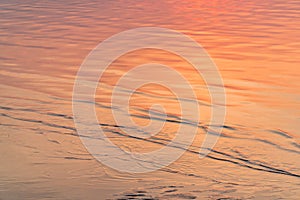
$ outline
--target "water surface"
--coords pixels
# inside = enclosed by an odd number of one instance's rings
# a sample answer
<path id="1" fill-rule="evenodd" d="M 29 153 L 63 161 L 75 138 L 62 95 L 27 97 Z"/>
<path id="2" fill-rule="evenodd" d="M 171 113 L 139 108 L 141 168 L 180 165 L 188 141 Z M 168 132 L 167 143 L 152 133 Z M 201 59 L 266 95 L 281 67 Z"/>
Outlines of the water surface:
<path id="1" fill-rule="evenodd" d="M 300 194 L 300 138 L 299 134 L 300 112 L 300 83 L 299 79 L 300 27 L 299 13 L 300 5 L 299 0 L 244 1 L 240 0 L 182 1 L 173 0 L 161 1 L 100 1 L 86 0 L 65 2 L 61 1 L 2 1 L 0 5 L 0 88 L 1 96 L 0 117 L 1 129 L 0 140 L 1 146 L 0 165 L 0 199 L 127 199 L 132 198 L 177 199 L 296 199 Z M 170 119 L 161 132 L 154 137 L 146 140 L 128 137 L 120 131 L 113 120 L 110 99 L 112 89 L 121 75 L 135 66 L 149 62 L 156 62 L 171 66 L 185 76 L 193 85 L 199 101 L 201 116 L 198 134 L 193 144 L 179 160 L 161 170 L 146 174 L 124 174 L 111 169 L 98 162 L 88 153 L 78 137 L 73 121 L 72 108 L 72 91 L 77 70 L 88 53 L 100 42 L 118 32 L 133 28 L 151 26 L 165 27 L 185 33 L 203 45 L 218 66 L 226 87 L 227 97 L 227 115 L 222 134 L 213 151 L 205 158 L 199 159 L 198 151 L 205 135 L 210 116 L 210 99 L 204 81 L 195 74 L 187 62 L 175 55 L 157 50 L 149 49 L 131 52 L 121 57 L 111 65 L 102 80 L 103 86 L 98 88 L 96 98 L 96 109 L 101 124 L 112 141 L 127 150 L 142 152 L 151 151 L 167 144 L 180 124 L 177 104 L 172 93 L 165 88 L 154 85 L 145 86 L 132 96 L 131 107 L 132 118 L 140 125 L 145 125 L 149 122 L 148 110 L 154 102 L 164 105 Z"/>

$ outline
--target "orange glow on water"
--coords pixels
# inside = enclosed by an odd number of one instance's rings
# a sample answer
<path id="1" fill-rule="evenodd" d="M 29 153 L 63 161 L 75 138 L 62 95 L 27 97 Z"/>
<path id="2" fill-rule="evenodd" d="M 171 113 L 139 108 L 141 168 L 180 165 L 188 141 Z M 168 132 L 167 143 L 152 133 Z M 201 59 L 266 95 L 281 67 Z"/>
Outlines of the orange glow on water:
<path id="1" fill-rule="evenodd" d="M 158 1 L 82 1 L 69 2 L 59 1 L 43 1 L 1 2 L 0 35 L 0 89 L 1 93 L 0 120 L 0 141 L 1 145 L 0 168 L 0 198 L 15 199 L 21 196 L 30 199 L 52 198 L 59 199 L 93 199 L 101 197 L 105 199 L 126 198 L 132 195 L 143 194 L 147 197 L 157 199 L 179 198 L 218 199 L 296 199 L 300 194 L 299 187 L 300 165 L 299 153 L 300 141 L 299 131 L 300 109 L 300 70 L 299 66 L 300 54 L 300 24 L 299 15 L 300 5 L 298 0 L 246 1 L 241 0 L 181 1 L 176 0 Z M 141 175 L 120 173 L 95 161 L 80 141 L 73 122 L 72 103 L 73 86 L 77 71 L 85 58 L 98 43 L 119 32 L 138 27 L 162 27 L 177 30 L 192 38 L 204 47 L 218 67 L 225 85 L 227 101 L 226 105 L 227 111 L 226 119 L 220 139 L 208 158 L 200 159 L 197 153 L 205 136 L 211 113 L 210 105 L 211 99 L 204 81 L 184 59 L 170 53 L 152 49 L 145 49 L 128 53 L 120 57 L 112 63 L 102 78 L 95 97 L 97 115 L 105 130 L 105 134 L 116 144 L 128 151 L 144 152 L 153 151 L 169 143 L 180 124 L 180 107 L 173 93 L 166 88 L 153 84 L 146 85 L 140 88 L 130 98 L 130 110 L 132 121 L 144 126 L 149 123 L 149 110 L 154 102 L 165 106 L 168 119 L 162 131 L 148 140 L 128 136 L 122 132 L 116 124 L 112 115 L 111 97 L 112 89 L 123 74 L 138 65 L 150 62 L 157 62 L 172 67 L 185 77 L 193 86 L 199 103 L 200 121 L 196 138 L 192 145 L 179 160 L 156 172 Z M 159 76 L 150 72 L 148 76 Z"/>

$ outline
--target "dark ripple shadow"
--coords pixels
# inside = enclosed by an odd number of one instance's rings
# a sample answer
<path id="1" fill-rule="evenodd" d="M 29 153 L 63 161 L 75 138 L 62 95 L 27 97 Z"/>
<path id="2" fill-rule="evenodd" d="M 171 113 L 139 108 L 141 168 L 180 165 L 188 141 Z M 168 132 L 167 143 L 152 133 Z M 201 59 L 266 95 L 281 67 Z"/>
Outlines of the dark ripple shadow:
<path id="1" fill-rule="evenodd" d="M 268 130 L 269 132 L 282 136 L 286 138 L 290 138 L 288 139 L 292 138 L 288 133 L 279 129 L 277 130 Z"/>
<path id="2" fill-rule="evenodd" d="M 251 161 L 251 160 L 239 157 L 234 156 L 226 153 L 211 149 L 210 151 L 216 155 L 212 155 L 210 154 L 205 157 L 216 160 L 230 163 L 244 167 L 254 170 L 263 171 L 271 173 L 281 174 L 296 177 L 300 177 L 300 175 L 284 170 L 273 167 L 260 163 Z M 41 120 L 29 119 L 15 117 L 2 113 L 1 112 L 0 116 L 2 116 L 17 120 L 28 122 L 37 123 L 47 126 L 55 128 L 59 128 L 69 130 L 76 133 L 76 129 L 72 127 L 45 122 Z M 171 140 L 154 137 L 150 139 L 146 139 L 134 136 L 127 135 L 115 130 L 106 129 L 106 131 L 125 137 L 136 139 L 161 145 L 165 145 L 171 141 Z M 266 143 L 274 146 L 282 150 L 288 151 L 296 153 L 300 153 L 298 151 L 287 149 L 269 141 L 264 140 L 260 139 L 252 139 L 258 141 Z M 0 109 L 8 110 L 18 110 L 30 112 L 36 112 L 35 110 L 29 109 L 16 109 L 8 107 L 1 106 Z M 198 154 L 200 153 L 189 149 L 183 149 L 175 145 L 170 146 L 173 148 L 179 148 L 190 153 Z M 68 119 L 73 119 L 66 115 L 54 113 L 50 113 L 51 116 L 62 117 Z M 107 124 L 100 124 L 100 125 L 108 127 L 116 128 L 120 128 L 120 126 Z M 227 126 L 223 127 L 231 130 L 235 130 L 233 127 Z M 181 123 L 183 122 L 171 120 L 170 122 L 175 123 Z M 225 158 L 218 157 L 217 155 L 223 155 Z M 190 174 L 186 174 L 189 176 L 194 176 L 196 175 Z M 199 128 L 205 129 L 205 127 L 201 126 Z M 72 134 L 70 135 L 79 136 L 76 134 Z M 48 115 L 49 113 L 43 113 Z M 159 117 L 157 120 L 161 120 Z M 94 140 L 95 138 L 90 137 Z M 251 139 L 247 137 L 248 140 Z"/>

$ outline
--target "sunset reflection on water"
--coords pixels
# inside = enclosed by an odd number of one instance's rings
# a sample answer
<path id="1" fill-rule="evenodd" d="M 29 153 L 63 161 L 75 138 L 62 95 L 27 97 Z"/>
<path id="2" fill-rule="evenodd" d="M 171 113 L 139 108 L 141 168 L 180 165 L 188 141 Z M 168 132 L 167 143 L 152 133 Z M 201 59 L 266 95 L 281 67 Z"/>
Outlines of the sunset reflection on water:
<path id="1" fill-rule="evenodd" d="M 299 56 L 300 52 L 300 24 L 299 15 L 300 5 L 297 0 L 244 1 L 240 0 L 184 1 L 171 0 L 163 1 L 74 1 L 70 2 L 56 1 L 20 1 L 15 0 L 8 2 L 0 1 L 0 55 L 1 61 L 0 74 L 1 102 L 0 131 L 1 152 L 0 159 L 0 199 L 125 199 L 130 197 L 160 199 L 296 199 L 300 194 L 300 158 L 300 138 L 299 134 L 300 106 Z M 134 67 L 145 63 L 154 62 L 170 66 L 184 76 L 192 85 L 199 102 L 200 122 L 198 133 L 193 144 L 178 161 L 160 170 L 146 174 L 124 174 L 111 169 L 94 160 L 82 144 L 74 127 L 72 111 L 72 95 L 75 76 L 81 64 L 90 51 L 100 42 L 116 33 L 138 27 L 164 27 L 184 33 L 202 45 L 217 65 L 224 81 L 227 98 L 227 115 L 221 136 L 213 151 L 205 158 L 199 159 L 198 152 L 205 135 L 211 114 L 210 105 L 211 101 L 205 82 L 192 68 L 190 64 L 178 56 L 161 50 L 146 49 L 130 52 L 122 56 L 111 65 L 102 78 L 95 97 L 97 114 L 102 124 L 106 125 L 106 133 L 114 143 L 127 150 L 141 152 L 147 152 L 159 148 L 173 138 L 180 123 L 167 122 L 162 131 L 148 141 L 144 141 L 118 134 L 119 129 L 115 125 L 110 105 L 112 89 L 123 74 Z M 180 116 L 178 103 L 173 93 L 164 87 L 149 83 L 132 95 L 130 103 L 132 118 L 138 125 L 147 125 L 149 121 L 148 111 L 153 102 L 164 105 L 167 113 L 172 119 Z"/>

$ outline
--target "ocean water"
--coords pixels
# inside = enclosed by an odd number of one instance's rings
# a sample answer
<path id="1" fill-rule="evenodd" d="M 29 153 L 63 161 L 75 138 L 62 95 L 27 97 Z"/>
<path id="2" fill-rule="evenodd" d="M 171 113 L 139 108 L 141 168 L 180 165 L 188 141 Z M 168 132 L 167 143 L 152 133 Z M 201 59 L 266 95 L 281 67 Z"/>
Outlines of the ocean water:
<path id="1" fill-rule="evenodd" d="M 300 39 L 300 4 L 298 0 L 246 1 L 242 0 L 180 1 L 175 0 L 157 1 L 98 1 L 94 0 L 68 1 L 49 1 L 17 0 L 6 1 L 0 0 L 0 99 L 0 199 L 197 199 L 298 199 L 300 195 L 300 84 L 299 77 Z M 73 85 L 79 68 L 86 56 L 102 41 L 119 32 L 140 27 L 160 27 L 172 29 L 184 33 L 202 45 L 209 54 L 218 67 L 226 88 L 226 118 L 220 138 L 210 154 L 204 158 L 200 158 L 198 153 L 205 136 L 211 115 L 210 105 L 211 100 L 204 80 L 195 73 L 188 62 L 179 57 L 168 52 L 152 49 L 144 49 L 130 52 L 118 58 L 105 72 L 97 89 L 95 99 L 96 114 L 105 133 L 110 140 L 124 150 L 135 152 L 149 152 L 162 147 L 172 140 L 181 123 L 180 116 L 180 108 L 174 94 L 166 88 L 155 84 L 145 85 L 132 94 L 130 104 L 131 119 L 139 125 L 147 125 L 150 121 L 148 111 L 153 103 L 164 105 L 168 118 L 162 130 L 154 136 L 148 138 L 130 137 L 121 131 L 112 114 L 115 107 L 111 105 L 112 90 L 121 76 L 134 67 L 145 63 L 156 62 L 173 67 L 189 81 L 193 87 L 199 103 L 200 121 L 195 139 L 192 144 L 178 160 L 165 167 L 153 172 L 139 174 L 133 173 L 123 173 L 104 165 L 89 154 L 79 137 L 73 121 L 72 104 Z M 162 116 L 156 113 L 156 121 L 163 121 Z M 149 76 L 157 76 L 154 70 Z"/>

